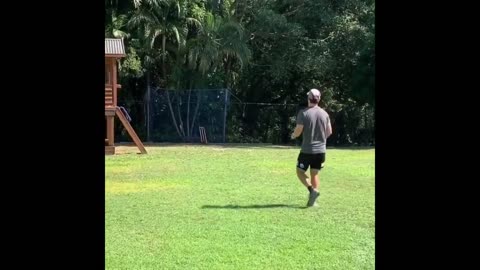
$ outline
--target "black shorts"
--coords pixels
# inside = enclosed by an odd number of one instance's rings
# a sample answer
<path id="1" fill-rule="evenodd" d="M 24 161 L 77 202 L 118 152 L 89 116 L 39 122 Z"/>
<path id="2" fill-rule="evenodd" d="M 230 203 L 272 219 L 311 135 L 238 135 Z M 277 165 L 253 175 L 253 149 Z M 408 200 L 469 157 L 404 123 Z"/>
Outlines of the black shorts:
<path id="1" fill-rule="evenodd" d="M 324 161 L 325 163 L 325 153 L 316 154 L 312 154 L 300 153 L 297 160 L 297 168 L 298 168 L 304 171 L 307 171 L 310 166 L 312 168 L 310 169 L 320 170 L 323 166 Z"/>

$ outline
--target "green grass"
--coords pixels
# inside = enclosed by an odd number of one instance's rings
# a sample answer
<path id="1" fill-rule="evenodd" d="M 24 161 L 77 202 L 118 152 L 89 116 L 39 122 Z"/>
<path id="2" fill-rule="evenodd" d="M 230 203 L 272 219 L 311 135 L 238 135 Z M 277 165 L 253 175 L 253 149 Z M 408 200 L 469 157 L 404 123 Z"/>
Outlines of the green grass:
<path id="1" fill-rule="evenodd" d="M 319 207 L 305 209 L 308 193 L 294 174 L 298 148 L 193 146 L 165 146 L 161 147 L 147 147 L 149 155 L 137 155 L 135 148 L 121 147 L 117 152 L 126 152 L 115 156 L 106 156 L 106 241 L 105 245 L 106 269 L 342 269 L 374 269 L 375 249 L 374 189 L 375 149 L 353 150 L 328 149 L 326 167 L 321 171 Z"/>

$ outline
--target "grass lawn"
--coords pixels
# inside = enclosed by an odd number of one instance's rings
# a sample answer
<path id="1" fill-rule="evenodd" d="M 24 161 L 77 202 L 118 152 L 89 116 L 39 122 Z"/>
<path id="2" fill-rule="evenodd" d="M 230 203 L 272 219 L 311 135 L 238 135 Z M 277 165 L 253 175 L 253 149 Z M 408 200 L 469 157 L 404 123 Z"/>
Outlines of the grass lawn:
<path id="1" fill-rule="evenodd" d="M 148 155 L 137 155 L 134 147 L 117 147 L 118 156 L 106 156 L 106 174 L 105 245 L 106 269 L 340 269 L 374 269 L 375 253 L 375 149 L 328 149 L 325 166 L 320 175 L 320 194 L 317 207 L 305 208 L 309 193 L 296 177 L 295 168 L 299 148 L 271 147 L 171 146 L 147 147 Z"/>

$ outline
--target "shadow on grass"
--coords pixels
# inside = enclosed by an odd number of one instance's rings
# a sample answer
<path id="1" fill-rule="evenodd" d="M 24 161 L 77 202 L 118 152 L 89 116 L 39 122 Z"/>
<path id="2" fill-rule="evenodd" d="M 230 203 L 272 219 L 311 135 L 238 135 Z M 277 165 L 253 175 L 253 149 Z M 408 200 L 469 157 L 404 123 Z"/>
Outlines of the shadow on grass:
<path id="1" fill-rule="evenodd" d="M 245 206 L 239 205 L 223 205 L 225 206 L 219 205 L 205 205 L 201 207 L 204 209 L 258 209 L 279 208 L 287 208 L 304 209 L 308 207 L 304 206 L 293 205 L 281 204 L 271 204 L 259 205 L 255 204 L 257 205 L 243 205 Z"/>

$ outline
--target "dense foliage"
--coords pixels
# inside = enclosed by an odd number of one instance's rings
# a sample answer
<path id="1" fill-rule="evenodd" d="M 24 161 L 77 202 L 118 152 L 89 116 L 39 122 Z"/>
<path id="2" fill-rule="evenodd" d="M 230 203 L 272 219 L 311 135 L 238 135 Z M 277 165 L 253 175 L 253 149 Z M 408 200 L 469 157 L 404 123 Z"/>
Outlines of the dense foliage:
<path id="1" fill-rule="evenodd" d="M 227 120 L 227 142 L 257 142 L 288 143 L 298 109 L 305 105 L 307 92 L 311 87 L 322 90 L 322 105 L 332 117 L 334 133 L 329 142 L 336 145 L 361 144 L 374 144 L 375 115 L 375 2 L 371 0 L 133 0 L 106 0 L 105 37 L 124 38 L 128 54 L 120 66 L 122 90 L 119 94 L 119 103 L 126 107 L 133 116 L 132 124 L 144 140 L 154 140 L 149 116 L 156 108 L 151 99 L 154 89 L 183 90 L 166 92 L 168 116 L 163 121 L 169 124 L 174 135 L 170 140 L 187 141 L 191 139 L 198 113 L 205 105 L 196 89 L 213 89 L 228 88 L 235 97 L 231 99 Z M 117 136 L 122 136 L 121 128 L 117 126 Z M 180 92 L 185 102 L 172 102 L 180 99 Z"/>

